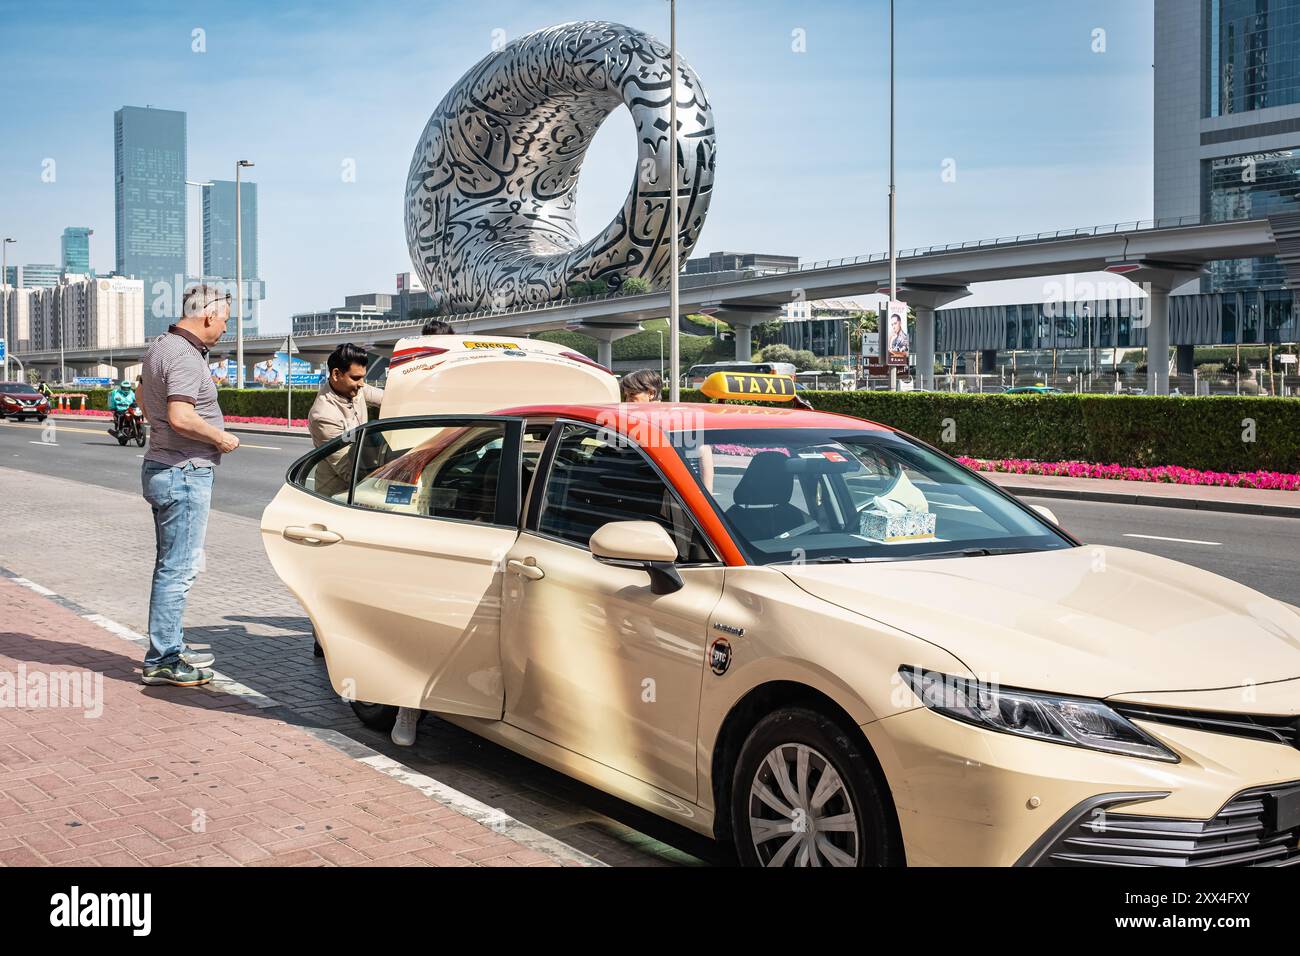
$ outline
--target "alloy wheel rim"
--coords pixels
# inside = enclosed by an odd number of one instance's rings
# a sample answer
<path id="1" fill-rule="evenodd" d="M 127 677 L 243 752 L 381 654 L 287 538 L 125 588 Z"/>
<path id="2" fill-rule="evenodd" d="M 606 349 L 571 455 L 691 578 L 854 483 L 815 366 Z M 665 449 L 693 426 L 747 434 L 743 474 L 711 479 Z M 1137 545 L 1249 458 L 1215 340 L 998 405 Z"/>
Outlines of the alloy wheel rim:
<path id="1" fill-rule="evenodd" d="M 857 866 L 861 851 L 857 816 L 847 787 L 836 769 L 823 754 L 803 743 L 784 743 L 773 748 L 760 764 L 751 783 L 748 804 L 750 838 L 759 861 L 766 866 Z"/>

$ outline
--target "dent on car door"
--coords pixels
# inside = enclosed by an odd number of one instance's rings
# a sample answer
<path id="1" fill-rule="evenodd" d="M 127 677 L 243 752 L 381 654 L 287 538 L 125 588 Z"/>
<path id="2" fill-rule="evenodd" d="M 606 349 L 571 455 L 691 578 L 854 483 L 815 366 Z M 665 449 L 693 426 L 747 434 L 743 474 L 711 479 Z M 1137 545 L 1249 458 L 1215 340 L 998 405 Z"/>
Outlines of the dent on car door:
<path id="1" fill-rule="evenodd" d="M 328 446 L 297 470 L 263 515 L 263 538 L 274 567 L 309 612 L 326 655 L 332 685 L 345 698 L 499 719 L 503 700 L 499 648 L 501 569 L 505 555 L 517 537 L 519 421 L 498 419 L 429 418 L 379 421 L 360 431 L 345 451 L 347 486 L 324 496 L 318 491 L 333 489 L 338 447 Z"/>
<path id="2" fill-rule="evenodd" d="M 707 622 L 722 593 L 723 571 L 683 507 L 640 451 L 586 425 L 560 424 L 548 472 L 533 484 L 539 507 L 508 556 L 503 599 L 503 666 L 506 688 L 506 722 L 687 800 L 696 798 L 696 736 L 701 679 L 708 641 Z M 681 589 L 657 595 L 648 571 L 599 563 L 587 547 L 591 534 L 605 523 L 620 520 L 655 520 L 678 542 Z"/>

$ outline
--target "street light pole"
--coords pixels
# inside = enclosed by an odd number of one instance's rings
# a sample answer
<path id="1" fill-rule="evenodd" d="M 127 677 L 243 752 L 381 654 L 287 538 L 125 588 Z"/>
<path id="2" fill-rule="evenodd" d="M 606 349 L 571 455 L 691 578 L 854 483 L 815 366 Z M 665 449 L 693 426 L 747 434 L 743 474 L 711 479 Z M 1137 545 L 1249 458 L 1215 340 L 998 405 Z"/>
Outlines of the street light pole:
<path id="1" fill-rule="evenodd" d="M 678 190 L 677 173 L 678 132 L 676 92 L 677 70 L 676 20 L 675 16 L 676 0 L 670 0 L 670 80 L 669 84 L 670 106 L 669 166 L 670 184 L 670 228 L 671 232 L 670 251 L 671 260 L 670 275 L 670 367 L 671 379 L 669 393 L 670 402 L 680 401 L 679 284 L 678 280 L 679 262 Z"/>
<path id="2" fill-rule="evenodd" d="M 255 163 L 245 160 L 239 160 L 236 164 L 236 292 L 237 325 L 236 332 L 237 387 L 242 390 L 245 386 L 245 378 L 243 340 L 243 303 L 244 297 L 242 283 L 242 206 L 241 169 L 253 167 Z"/>
<path id="3" fill-rule="evenodd" d="M 9 356 L 14 347 L 10 336 L 12 306 L 9 295 L 7 264 L 7 245 L 17 241 L 10 237 L 5 237 L 0 244 L 0 289 L 4 289 L 4 305 L 5 327 L 4 334 L 5 344 L 4 367 L 3 375 L 6 383 L 9 379 Z"/>
<path id="4" fill-rule="evenodd" d="M 897 294 L 896 250 L 895 245 L 895 207 L 896 203 L 895 174 L 895 66 L 894 43 L 894 0 L 890 0 L 889 11 L 889 68 L 890 72 L 889 87 L 889 155 L 888 234 L 890 283 L 888 301 L 892 303 L 896 300 Z M 897 389 L 897 366 L 890 363 L 890 389 Z M 886 316 L 890 313 L 887 307 Z"/>

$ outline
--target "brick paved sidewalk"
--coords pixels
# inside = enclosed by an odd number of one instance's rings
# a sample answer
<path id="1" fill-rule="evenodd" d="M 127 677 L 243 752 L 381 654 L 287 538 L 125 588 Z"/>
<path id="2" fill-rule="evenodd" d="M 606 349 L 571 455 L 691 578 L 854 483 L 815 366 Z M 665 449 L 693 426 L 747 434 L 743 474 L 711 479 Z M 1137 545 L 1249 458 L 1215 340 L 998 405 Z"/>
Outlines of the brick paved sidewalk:
<path id="1" fill-rule="evenodd" d="M 558 865 L 559 861 L 497 832 L 237 696 L 212 689 L 152 688 L 139 683 L 138 648 L 43 596 L 0 577 L 0 865 L 383 865 L 387 866 Z M 84 695 L 74 697 L 67 682 L 44 703 L 35 692 L 73 675 Z"/>

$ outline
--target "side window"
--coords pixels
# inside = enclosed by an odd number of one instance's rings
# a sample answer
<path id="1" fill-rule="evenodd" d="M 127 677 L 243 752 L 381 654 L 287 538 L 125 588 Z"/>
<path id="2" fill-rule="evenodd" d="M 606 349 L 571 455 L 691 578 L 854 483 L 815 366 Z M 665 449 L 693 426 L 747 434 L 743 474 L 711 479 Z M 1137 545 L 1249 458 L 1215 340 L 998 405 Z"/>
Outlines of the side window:
<path id="1" fill-rule="evenodd" d="M 294 483 L 313 493 L 343 503 L 347 502 L 352 476 L 356 444 L 355 433 L 344 435 L 341 444 L 336 447 L 330 444 L 324 446 L 298 470 L 292 479 Z"/>
<path id="2" fill-rule="evenodd" d="M 396 513 L 483 523 L 496 523 L 497 493 L 505 433 L 505 424 L 439 424 L 371 427 L 364 432 L 358 448 L 359 464 L 352 500 L 353 506 Z"/>
<path id="3" fill-rule="evenodd" d="M 607 522 L 626 520 L 650 520 L 661 524 L 678 545 L 679 560 L 688 563 L 712 560 L 712 555 L 688 515 L 640 451 L 616 434 L 586 426 L 565 424 L 547 480 L 538 530 L 586 548 L 593 533 Z"/>

